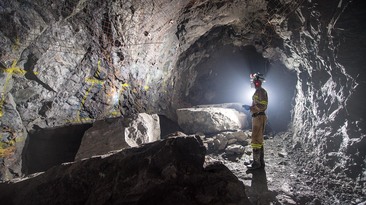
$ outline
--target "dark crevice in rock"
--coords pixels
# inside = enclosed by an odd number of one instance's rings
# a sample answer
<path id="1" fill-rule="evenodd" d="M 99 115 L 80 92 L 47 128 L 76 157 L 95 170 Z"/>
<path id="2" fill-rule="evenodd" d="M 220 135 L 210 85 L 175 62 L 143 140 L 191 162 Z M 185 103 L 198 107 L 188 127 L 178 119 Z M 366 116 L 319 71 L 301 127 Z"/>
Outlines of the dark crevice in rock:
<path id="1" fill-rule="evenodd" d="M 90 128 L 93 124 L 83 124 L 79 125 L 75 125 L 57 128 L 49 129 L 43 129 L 35 127 L 35 130 L 30 132 L 28 137 L 28 141 L 24 151 L 23 152 L 23 172 L 26 174 L 31 174 L 37 172 L 45 171 L 53 166 L 58 165 L 65 162 L 72 162 L 79 148 L 82 137 L 85 131 Z"/>
<path id="2" fill-rule="evenodd" d="M 165 116 L 163 115 L 159 115 L 160 126 L 161 134 L 161 138 L 163 139 L 169 134 L 173 133 L 177 131 L 181 131 L 183 130 L 179 127 L 178 123 L 173 121 L 169 119 Z"/>
<path id="3" fill-rule="evenodd" d="M 44 117 L 46 117 L 46 112 L 52 108 L 52 106 L 53 102 L 51 101 L 48 101 L 44 102 L 38 114 Z"/>

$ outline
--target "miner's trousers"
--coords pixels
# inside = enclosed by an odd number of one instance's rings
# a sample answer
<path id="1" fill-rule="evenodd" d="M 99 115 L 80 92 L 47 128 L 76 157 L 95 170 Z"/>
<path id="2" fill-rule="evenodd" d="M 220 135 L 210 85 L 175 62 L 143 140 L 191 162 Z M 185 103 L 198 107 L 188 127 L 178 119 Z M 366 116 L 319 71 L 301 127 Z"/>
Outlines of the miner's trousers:
<path id="1" fill-rule="evenodd" d="M 267 119 L 266 115 L 258 115 L 252 118 L 252 130 L 251 145 L 253 149 L 260 149 L 263 147 L 264 139 L 263 135 L 265 128 L 266 121 Z"/>

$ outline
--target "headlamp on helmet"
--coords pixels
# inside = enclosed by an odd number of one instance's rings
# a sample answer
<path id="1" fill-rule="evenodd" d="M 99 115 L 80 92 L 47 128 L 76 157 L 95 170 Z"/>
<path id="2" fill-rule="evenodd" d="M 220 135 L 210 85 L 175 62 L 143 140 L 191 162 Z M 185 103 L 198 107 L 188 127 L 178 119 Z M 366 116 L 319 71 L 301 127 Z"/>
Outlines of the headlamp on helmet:
<path id="1" fill-rule="evenodd" d="M 265 80 L 263 76 L 263 74 L 259 73 L 253 73 L 255 74 L 250 74 L 251 82 L 251 84 L 255 86 L 256 87 L 260 86 L 264 81 L 265 83 Z"/>

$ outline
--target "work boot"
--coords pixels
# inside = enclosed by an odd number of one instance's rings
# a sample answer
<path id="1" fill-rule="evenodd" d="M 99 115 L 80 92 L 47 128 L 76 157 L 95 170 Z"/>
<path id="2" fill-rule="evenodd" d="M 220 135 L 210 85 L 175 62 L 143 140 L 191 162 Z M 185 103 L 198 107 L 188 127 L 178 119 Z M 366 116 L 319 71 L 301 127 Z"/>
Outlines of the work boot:
<path id="1" fill-rule="evenodd" d="M 264 149 L 262 145 L 262 148 L 260 150 L 260 162 L 262 167 L 265 167 L 264 156 Z M 246 166 L 249 165 L 253 163 L 253 162 L 252 158 L 251 160 L 244 162 L 245 167 Z"/>
<path id="2" fill-rule="evenodd" d="M 260 150 L 260 162 L 262 167 L 265 167 L 264 156 L 264 148 L 262 145 L 262 148 Z"/>
<path id="3" fill-rule="evenodd" d="M 260 149 L 253 149 L 253 162 L 251 164 L 247 165 L 247 169 L 249 170 L 253 170 L 261 168 L 260 155 L 260 151 L 261 153 Z"/>

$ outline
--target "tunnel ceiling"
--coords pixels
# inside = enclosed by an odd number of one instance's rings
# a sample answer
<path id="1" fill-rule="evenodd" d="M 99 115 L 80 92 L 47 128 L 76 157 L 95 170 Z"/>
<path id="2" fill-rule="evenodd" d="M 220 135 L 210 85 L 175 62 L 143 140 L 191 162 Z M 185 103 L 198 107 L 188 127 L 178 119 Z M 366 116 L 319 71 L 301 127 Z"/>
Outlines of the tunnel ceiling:
<path id="1" fill-rule="evenodd" d="M 263 69 L 268 79 L 278 78 L 267 82 L 268 87 L 292 93 L 283 97 L 287 103 L 273 101 L 274 107 L 291 112 L 290 130 L 293 134 L 296 147 L 306 150 L 308 154 L 298 163 L 313 169 L 345 175 L 351 180 L 363 180 L 365 176 L 365 101 L 363 97 L 365 86 L 365 23 L 365 7 L 359 1 L 281 0 L 168 0 L 150 1 L 115 0 L 111 1 L 91 0 L 32 0 L 14 1 L 6 0 L 0 2 L 0 88 L 1 156 L 7 168 L 1 172 L 3 178 L 20 175 L 21 153 L 29 132 L 36 128 L 51 128 L 73 124 L 90 123 L 97 119 L 124 116 L 138 112 L 157 113 L 175 119 L 175 109 L 201 103 L 209 103 L 220 92 L 205 90 L 215 79 L 205 80 L 212 70 L 208 67 L 229 63 L 244 75 L 262 68 L 245 64 L 254 59 L 249 55 L 260 55 L 265 65 Z M 276 87 L 280 84 L 273 81 L 287 81 L 287 76 L 295 76 L 292 86 Z M 270 73 L 280 69 L 275 76 Z M 200 101 L 199 95 L 208 101 Z M 307 165 L 307 159 L 315 162 Z M 352 171 L 341 172 L 345 168 Z M 229 74 L 221 71 L 220 75 Z"/>

